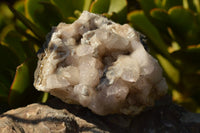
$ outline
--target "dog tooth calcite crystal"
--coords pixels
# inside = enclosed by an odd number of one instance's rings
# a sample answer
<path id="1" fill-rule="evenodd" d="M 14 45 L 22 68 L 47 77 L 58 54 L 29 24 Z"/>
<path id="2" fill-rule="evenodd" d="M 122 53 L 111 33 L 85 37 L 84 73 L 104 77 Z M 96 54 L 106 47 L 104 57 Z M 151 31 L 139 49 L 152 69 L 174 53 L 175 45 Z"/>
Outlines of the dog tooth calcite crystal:
<path id="1" fill-rule="evenodd" d="M 145 107 L 153 105 L 155 100 L 167 93 L 167 87 L 166 82 L 162 75 L 162 70 L 157 61 L 157 60 L 147 53 L 140 41 L 140 35 L 127 24 L 121 25 L 114 22 L 102 16 L 84 11 L 78 20 L 71 24 L 60 23 L 57 27 L 54 28 L 47 38 L 47 41 L 44 45 L 44 50 L 37 55 L 39 59 L 37 68 L 35 72 L 35 76 L 34 85 L 37 90 L 47 92 L 59 98 L 66 103 L 75 104 L 79 104 L 90 109 L 95 113 L 101 115 L 120 113 L 131 115 L 141 112 Z"/>

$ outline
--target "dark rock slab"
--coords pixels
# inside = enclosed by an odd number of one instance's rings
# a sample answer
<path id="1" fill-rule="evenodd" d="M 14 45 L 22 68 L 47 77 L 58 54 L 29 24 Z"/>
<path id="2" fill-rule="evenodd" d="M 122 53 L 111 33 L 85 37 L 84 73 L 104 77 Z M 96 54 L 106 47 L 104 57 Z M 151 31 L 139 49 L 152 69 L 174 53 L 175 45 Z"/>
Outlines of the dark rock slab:
<path id="1" fill-rule="evenodd" d="M 88 109 L 82 107 L 78 105 L 71 105 L 64 103 L 57 98 L 53 98 L 46 103 L 46 105 L 37 103 L 29 105 L 25 107 L 11 110 L 1 115 L 0 116 L 0 132 L 5 133 L 63 133 L 76 133 L 80 132 L 85 133 L 108 133 L 106 132 L 115 133 L 200 133 L 200 114 L 191 113 L 179 106 L 170 102 L 163 104 L 158 104 L 152 108 L 148 108 L 140 114 L 136 116 L 116 115 L 99 116 L 93 113 Z"/>

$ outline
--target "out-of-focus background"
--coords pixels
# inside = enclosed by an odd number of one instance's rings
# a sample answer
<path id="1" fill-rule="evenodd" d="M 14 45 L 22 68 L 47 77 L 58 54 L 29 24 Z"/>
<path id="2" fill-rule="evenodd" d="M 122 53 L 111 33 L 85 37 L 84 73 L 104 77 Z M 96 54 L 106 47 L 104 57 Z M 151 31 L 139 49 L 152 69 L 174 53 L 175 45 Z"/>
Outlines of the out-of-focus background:
<path id="1" fill-rule="evenodd" d="M 5 0 L 0 2 L 0 85 L 0 113 L 10 109 L 26 105 L 35 102 L 46 102 L 49 96 L 47 93 L 39 92 L 33 87 L 34 71 L 36 67 L 37 61 L 36 53 L 45 41 L 45 35 L 51 31 L 52 26 L 56 26 L 59 22 L 72 23 L 78 18 L 83 10 L 86 10 L 95 13 L 102 14 L 112 20 L 121 24 L 128 23 L 145 36 L 141 38 L 144 45 L 148 47 L 149 51 L 159 62 L 163 68 L 164 72 L 163 72 L 167 80 L 169 88 L 169 92 L 172 96 L 173 101 L 185 107 L 187 110 L 198 113 L 200 112 L 200 0 Z"/>

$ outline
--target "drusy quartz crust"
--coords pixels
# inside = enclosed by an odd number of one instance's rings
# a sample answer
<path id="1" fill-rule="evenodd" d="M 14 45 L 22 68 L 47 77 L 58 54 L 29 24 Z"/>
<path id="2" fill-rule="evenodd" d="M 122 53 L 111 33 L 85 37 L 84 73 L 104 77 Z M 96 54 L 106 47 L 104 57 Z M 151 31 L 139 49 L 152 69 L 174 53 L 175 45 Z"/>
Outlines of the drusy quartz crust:
<path id="1" fill-rule="evenodd" d="M 137 32 L 127 24 L 121 25 L 109 20 L 105 17 L 84 11 L 78 20 L 71 24 L 60 23 L 56 28 L 55 26 L 47 38 L 47 41 L 44 45 L 44 50 L 37 55 L 39 59 L 37 68 L 35 72 L 35 78 L 34 85 L 37 90 L 47 92 L 59 98 L 66 103 L 75 104 L 79 104 L 90 109 L 95 113 L 101 115 L 120 113 L 133 115 L 142 111 L 144 107 L 153 105 L 155 100 L 166 93 L 167 89 L 166 82 L 162 75 L 162 70 L 157 61 L 157 60 L 147 53 L 140 41 L 139 33 Z"/>

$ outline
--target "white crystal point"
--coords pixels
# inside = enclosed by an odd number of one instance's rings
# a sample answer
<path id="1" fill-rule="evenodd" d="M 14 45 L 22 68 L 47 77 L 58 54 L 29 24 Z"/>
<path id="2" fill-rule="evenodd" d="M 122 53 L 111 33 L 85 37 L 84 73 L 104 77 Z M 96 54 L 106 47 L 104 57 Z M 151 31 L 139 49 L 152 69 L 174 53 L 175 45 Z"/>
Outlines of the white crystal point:
<path id="1" fill-rule="evenodd" d="M 48 92 L 64 101 L 64 102 L 72 104 L 79 104 L 90 109 L 95 113 L 101 115 L 120 113 L 133 115 L 142 111 L 147 106 L 152 106 L 155 100 L 167 93 L 167 85 L 165 79 L 162 75 L 162 70 L 157 61 L 157 60 L 147 53 L 140 41 L 140 34 L 133 29 L 127 24 L 121 25 L 111 21 L 104 17 L 84 11 L 78 20 L 71 24 L 60 23 L 57 27 L 54 28 L 47 38 L 47 41 L 44 45 L 44 51 L 38 55 L 39 60 L 37 68 L 35 72 L 35 78 L 34 85 L 38 90 Z"/>

